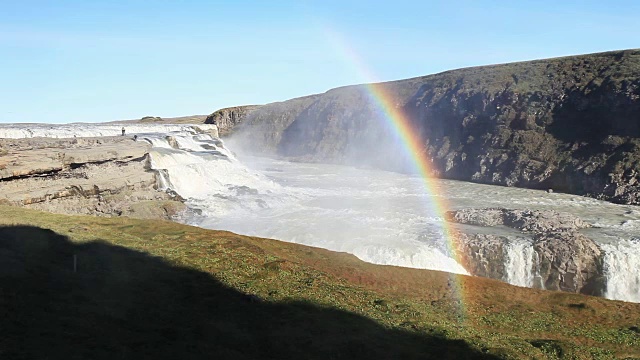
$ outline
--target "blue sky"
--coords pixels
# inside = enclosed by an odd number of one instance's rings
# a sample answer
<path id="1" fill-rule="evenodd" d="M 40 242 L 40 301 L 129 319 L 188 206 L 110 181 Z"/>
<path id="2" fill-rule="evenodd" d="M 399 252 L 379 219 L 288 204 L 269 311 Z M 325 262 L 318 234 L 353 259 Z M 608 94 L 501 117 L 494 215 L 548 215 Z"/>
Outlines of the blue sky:
<path id="1" fill-rule="evenodd" d="M 640 1 L 406 1 L 402 0 L 384 1 L 167 1 L 64 1 L 0 0 L 0 123 L 19 122 L 98 122 L 121 119 L 133 119 L 148 115 L 164 117 L 210 113 L 219 108 L 245 104 L 262 104 L 325 91 L 331 88 L 368 81 L 331 38 L 337 34 L 379 80 L 392 80 L 424 75 L 462 67 L 640 47 Z"/>

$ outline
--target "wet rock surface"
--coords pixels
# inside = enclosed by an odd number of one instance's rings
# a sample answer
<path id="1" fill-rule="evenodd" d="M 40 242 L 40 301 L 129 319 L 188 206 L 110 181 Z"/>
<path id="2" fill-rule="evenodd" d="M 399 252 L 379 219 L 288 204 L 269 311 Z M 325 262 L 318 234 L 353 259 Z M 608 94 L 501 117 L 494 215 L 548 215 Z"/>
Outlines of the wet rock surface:
<path id="1" fill-rule="evenodd" d="M 471 275 L 490 278 L 507 281 L 507 270 L 505 266 L 507 258 L 506 253 L 506 246 L 512 239 L 504 236 L 485 234 L 477 234 L 458 232 L 452 234 L 455 239 L 455 244 L 459 258 L 463 266 Z"/>
<path id="2" fill-rule="evenodd" d="M 5 150 L 0 155 L 0 203 L 66 214 L 86 214 L 102 216 L 127 216 L 143 218 L 157 218 L 170 219 L 186 209 L 180 198 L 155 189 L 156 172 L 149 170 L 148 157 L 149 143 L 122 136 L 114 137 L 55 139 L 48 138 L 0 139 L 0 148 Z"/>
<path id="3" fill-rule="evenodd" d="M 596 243 L 578 231 L 591 226 L 575 216 L 550 210 L 545 211 L 515 210 L 500 208 L 488 209 L 465 209 L 446 212 L 446 219 L 451 222 L 486 227 L 502 226 L 522 231 L 521 242 L 523 238 L 530 243 L 533 250 L 531 257 L 532 266 L 530 270 L 533 278 L 532 287 L 553 290 L 558 290 L 602 296 L 606 288 L 606 280 L 603 273 L 603 252 Z M 459 253 L 463 258 L 465 268 L 474 275 L 506 280 L 508 270 L 505 265 L 508 255 L 506 249 L 510 242 L 516 241 L 514 237 L 488 234 L 477 234 L 468 230 L 452 232 Z"/>
<path id="4" fill-rule="evenodd" d="M 495 226 L 502 225 L 526 232 L 537 233 L 543 233 L 555 231 L 560 231 L 571 232 L 583 228 L 587 228 L 591 226 L 572 214 L 562 213 L 552 210 L 528 210 L 496 208 L 489 208 L 485 209 L 467 209 L 456 211 L 451 211 L 446 213 L 448 221 L 472 225 L 483 226 Z"/>

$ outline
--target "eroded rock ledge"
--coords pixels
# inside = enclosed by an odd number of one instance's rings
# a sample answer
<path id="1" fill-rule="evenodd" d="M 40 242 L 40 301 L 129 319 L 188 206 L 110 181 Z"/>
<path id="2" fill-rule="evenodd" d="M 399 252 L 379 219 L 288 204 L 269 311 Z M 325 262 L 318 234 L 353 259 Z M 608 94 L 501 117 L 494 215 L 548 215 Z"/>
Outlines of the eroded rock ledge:
<path id="1" fill-rule="evenodd" d="M 514 210 L 500 208 L 468 209 L 446 212 L 447 221 L 484 227 L 504 227 L 521 231 L 520 240 L 529 241 L 533 249 L 531 273 L 534 277 L 532 287 L 537 288 L 574 292 L 602 296 L 606 287 L 606 280 L 603 273 L 603 252 L 595 242 L 578 231 L 591 226 L 575 216 L 550 210 L 543 211 L 521 210 Z M 510 236 L 474 233 L 468 229 L 454 231 L 453 235 L 457 248 L 468 271 L 474 275 L 493 278 L 507 281 L 507 248 L 511 242 L 517 240 Z"/>
<path id="2" fill-rule="evenodd" d="M 261 106 L 258 105 L 247 105 L 243 106 L 240 106 L 225 108 L 218 110 L 206 117 L 204 123 L 217 125 L 221 136 L 230 134 L 233 128 L 239 124 L 250 114 L 255 110 Z"/>
<path id="3" fill-rule="evenodd" d="M 92 138 L 52 139 L 48 138 L 13 139 L 0 139 L 0 182 L 0 203 L 67 214 L 86 214 L 102 216 L 118 216 L 122 215 L 141 218 L 159 218 L 170 219 L 186 208 L 180 199 L 156 189 L 156 172 L 149 170 L 148 155 L 150 144 L 127 137 L 100 137 Z"/>

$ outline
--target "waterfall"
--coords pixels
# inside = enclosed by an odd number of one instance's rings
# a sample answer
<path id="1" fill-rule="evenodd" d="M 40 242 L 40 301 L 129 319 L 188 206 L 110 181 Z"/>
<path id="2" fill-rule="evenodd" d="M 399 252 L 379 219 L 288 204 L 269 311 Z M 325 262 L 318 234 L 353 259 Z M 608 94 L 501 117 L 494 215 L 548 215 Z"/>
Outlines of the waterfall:
<path id="1" fill-rule="evenodd" d="M 164 191 L 165 190 L 170 189 L 170 185 L 169 176 L 167 171 L 163 169 L 158 169 L 160 170 L 157 170 L 158 177 L 157 178 L 157 188 Z"/>
<path id="2" fill-rule="evenodd" d="M 186 217 L 186 222 L 206 227 L 229 230 L 250 235 L 268 237 L 351 253 L 366 261 L 381 264 L 433 269 L 464 274 L 469 273 L 451 257 L 429 241 L 437 243 L 444 236 L 440 233 L 432 233 L 424 238 L 429 242 L 417 241 L 407 227 L 415 226 L 421 233 L 427 230 L 420 224 L 412 225 L 414 213 L 409 217 L 402 215 L 388 219 L 377 217 L 384 208 L 377 206 L 368 206 L 369 196 L 343 199 L 343 190 L 366 192 L 370 189 L 337 187 L 328 189 L 306 188 L 280 185 L 262 173 L 249 169 L 228 150 L 220 139 L 204 134 L 182 134 L 160 135 L 145 135 L 144 139 L 154 145 L 150 152 L 150 166 L 159 173 L 158 186 L 165 189 L 171 189 L 183 197 L 190 208 L 199 210 L 192 218 Z M 361 200 L 365 204 L 364 209 L 355 208 Z M 312 175 L 314 179 L 322 178 L 326 173 Z M 375 191 L 377 197 L 385 192 Z M 383 197 L 385 205 L 390 203 Z M 404 230 L 399 232 L 396 226 Z"/>
<path id="3" fill-rule="evenodd" d="M 178 145 L 177 149 L 172 148 L 167 139 L 163 138 L 149 139 L 155 147 L 150 151 L 151 159 L 151 167 L 156 170 L 163 170 L 166 174 L 163 180 L 167 180 L 169 187 L 185 198 L 203 198 L 213 194 L 223 194 L 228 191 L 229 187 L 236 187 L 245 186 L 251 188 L 263 187 L 272 182 L 259 174 L 251 171 L 239 162 L 228 156 L 229 152 L 221 146 L 214 145 L 214 140 L 210 137 L 199 136 L 195 138 L 189 135 L 176 135 L 172 137 Z"/>
<path id="4" fill-rule="evenodd" d="M 497 187 L 460 182 L 438 181 L 439 193 L 425 194 L 422 179 L 401 174 L 324 164 L 294 163 L 276 159 L 247 158 L 252 167 L 261 170 L 252 170 L 235 157 L 220 139 L 214 136 L 215 125 L 124 124 L 127 136 L 137 135 L 138 141 L 148 141 L 152 146 L 149 155 L 151 168 L 157 171 L 157 189 L 177 192 L 194 212 L 182 221 L 205 227 L 228 230 L 250 235 L 274 238 L 350 253 L 374 263 L 433 269 L 464 274 L 465 270 L 450 256 L 443 244 L 442 219 L 426 210 L 424 204 L 432 202 L 435 196 L 445 198 L 456 206 L 510 206 L 555 210 L 578 214 L 593 225 L 588 234 L 603 249 L 603 268 L 607 283 L 605 298 L 640 303 L 640 239 L 634 238 L 640 229 L 640 210 L 636 207 L 612 204 L 570 195 L 538 193 L 532 198 L 532 190 Z M 544 288 L 544 280 L 540 275 L 540 260 L 529 239 L 509 235 L 511 240 L 503 245 L 504 269 L 503 280 L 516 286 Z M 122 124 L 9 124 L 0 126 L 0 138 L 120 136 Z"/>
<path id="5" fill-rule="evenodd" d="M 534 275 L 533 276 L 533 282 L 532 287 L 538 288 L 541 289 L 546 290 L 544 279 L 542 277 L 540 273 L 541 262 L 540 261 L 540 255 L 535 251 L 533 251 L 533 264 L 535 271 Z"/>
<path id="6" fill-rule="evenodd" d="M 206 216 L 220 215 L 241 208 L 265 208 L 277 202 L 280 186 L 262 174 L 249 169 L 235 158 L 233 154 L 225 148 L 223 141 L 208 134 L 197 134 L 182 133 L 169 136 L 158 135 L 148 135 L 143 138 L 154 146 L 149 153 L 151 168 L 158 171 L 158 188 L 172 190 L 187 200 L 189 207 L 198 209 Z"/>
<path id="7" fill-rule="evenodd" d="M 607 286 L 605 294 L 605 298 L 634 302 L 640 302 L 640 239 L 635 238 L 631 240 L 621 240 L 613 244 L 602 244 L 601 247 L 605 252 L 604 259 L 604 272 L 607 279 Z"/>
<path id="8" fill-rule="evenodd" d="M 535 253 L 532 244 L 528 241 L 524 239 L 514 239 L 506 244 L 504 248 L 505 256 L 505 281 L 510 284 L 525 287 L 532 287 L 534 282 L 533 265 L 534 255 Z"/>
<path id="9" fill-rule="evenodd" d="M 0 126 L 0 138 L 27 138 L 38 137 L 61 138 L 86 137 L 115 136 L 120 136 L 122 128 L 125 128 L 127 137 L 135 134 L 180 132 L 184 133 L 197 134 L 203 132 L 211 132 L 216 133 L 217 129 L 216 125 L 210 124 L 188 125 L 184 124 L 152 124 L 126 123 L 124 124 L 58 124 L 54 125 L 48 124 L 9 124 Z"/>

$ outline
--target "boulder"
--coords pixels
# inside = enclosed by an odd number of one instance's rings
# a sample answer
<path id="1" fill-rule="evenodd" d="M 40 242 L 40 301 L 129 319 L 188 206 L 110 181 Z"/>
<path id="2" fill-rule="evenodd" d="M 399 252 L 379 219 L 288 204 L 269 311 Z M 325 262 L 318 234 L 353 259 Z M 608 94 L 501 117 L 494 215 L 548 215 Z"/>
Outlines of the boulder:
<path id="1" fill-rule="evenodd" d="M 487 209 L 465 209 L 446 212 L 446 219 L 452 222 L 485 227 L 504 226 L 518 230 L 531 242 L 534 252 L 531 273 L 535 276 L 533 287 L 603 296 L 606 286 L 603 267 L 603 252 L 595 242 L 578 231 L 590 226 L 577 217 L 569 214 L 548 210 L 514 210 L 499 208 Z M 452 232 L 455 245 L 462 258 L 463 266 L 473 275 L 506 280 L 506 246 L 514 238 L 490 234 L 477 234 L 466 228 L 466 231 L 457 230 Z"/>
<path id="2" fill-rule="evenodd" d="M 539 262 L 535 265 L 534 272 L 541 275 L 543 283 L 543 288 L 551 290 L 559 290 L 571 292 L 577 292 L 590 295 L 603 296 L 606 289 L 606 279 L 603 272 L 603 253 L 599 246 L 590 239 L 576 231 L 553 231 L 538 233 L 534 238 L 534 250 L 538 256 Z"/>

